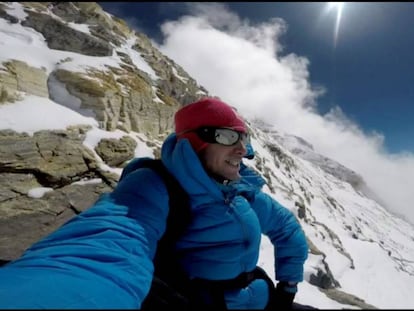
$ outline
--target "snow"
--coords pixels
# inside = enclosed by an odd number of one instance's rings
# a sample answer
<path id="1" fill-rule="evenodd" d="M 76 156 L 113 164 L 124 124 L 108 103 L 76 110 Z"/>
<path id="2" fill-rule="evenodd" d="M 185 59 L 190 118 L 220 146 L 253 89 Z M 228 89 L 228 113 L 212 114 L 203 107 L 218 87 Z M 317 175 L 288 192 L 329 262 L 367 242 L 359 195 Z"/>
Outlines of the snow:
<path id="1" fill-rule="evenodd" d="M 313 195 L 309 218 L 315 218 L 314 222 L 302 223 L 307 236 L 326 256 L 325 260 L 341 286 L 340 290 L 353 294 L 380 309 L 414 309 L 414 300 L 412 296 L 414 285 L 414 229 L 408 223 L 391 215 L 377 203 L 357 194 L 349 184 L 339 181 L 308 162 L 296 157 L 286 151 L 296 161 L 298 177 L 306 192 Z M 83 144 L 94 153 L 101 168 L 120 174 L 122 169 L 110 167 L 103 162 L 93 150 L 101 138 L 119 138 L 123 136 L 131 136 L 137 143 L 135 157 L 154 156 L 152 149 L 144 142 L 148 139 L 141 133 L 117 131 L 110 132 L 100 129 L 92 111 L 81 109 L 79 100 L 68 94 L 63 85 L 50 80 L 51 98 L 59 99 L 59 104 L 51 99 L 22 93 L 22 99 L 13 103 L 0 105 L 0 130 L 8 129 L 32 135 L 35 131 L 64 129 L 69 126 L 88 124 L 91 128 L 87 133 Z M 57 67 L 78 71 L 93 67 L 104 70 L 106 65 L 119 66 L 118 57 L 93 57 L 67 52 L 48 49 L 41 34 L 29 28 L 7 23 L 4 19 L 0 19 L 0 62 L 15 59 L 22 60 L 33 66 L 46 69 L 48 74 Z M 309 278 L 322 264 L 322 256 L 310 254 L 305 266 L 305 281 L 299 284 L 296 302 L 315 306 L 321 309 L 358 309 L 354 306 L 344 305 L 329 298 L 316 287 L 309 283 Z M 273 158 L 263 144 L 272 140 L 264 136 L 252 139 L 252 144 L 256 151 L 264 160 L 273 173 L 272 182 L 277 194 L 270 194 L 290 210 L 295 211 L 294 198 L 288 196 L 283 190 L 293 188 L 295 193 L 303 193 L 298 183 L 294 183 L 287 173 L 273 164 Z M 274 260 L 273 247 L 265 236 L 262 241 L 259 264 L 274 278 Z M 129 55 L 138 68 L 148 73 L 154 79 L 158 78 L 149 65 L 131 47 L 131 41 L 127 41 L 122 50 Z M 29 197 L 40 198 L 52 188 L 33 188 L 28 191 Z M 14 16 L 25 18 L 19 3 L 9 4 L 8 12 L 14 11 Z M 81 180 L 75 184 L 97 183 L 102 180 Z M 328 196 L 335 198 L 335 207 L 324 200 Z M 326 228 L 335 228 L 334 236 L 330 236 Z M 254 164 L 256 160 L 247 160 L 247 164 Z M 59 61 L 68 57 L 72 58 L 66 62 Z M 271 193 L 270 189 L 266 186 L 264 191 Z M 351 235 L 357 232 L 357 238 Z M 352 233 L 347 227 L 352 227 Z"/>
<path id="2" fill-rule="evenodd" d="M 350 238 L 344 230 L 337 230 L 335 234 L 340 234 L 339 238 L 344 244 L 344 248 L 351 252 L 355 266 L 354 270 L 349 268 L 350 262 L 346 257 L 338 255 L 330 245 L 305 226 L 306 233 L 313 241 L 327 256 L 330 268 L 341 285 L 342 290 L 364 298 L 366 302 L 381 308 L 400 308 L 405 309 L 414 307 L 414 302 L 411 297 L 414 286 L 414 276 L 397 270 L 394 264 L 377 243 Z M 152 150 L 145 143 L 145 136 L 141 133 L 127 133 L 119 130 L 108 132 L 98 128 L 98 122 L 90 117 L 86 117 L 76 111 L 60 105 L 46 98 L 31 95 L 27 95 L 22 101 L 0 106 L 0 129 L 12 129 L 18 132 L 25 132 L 31 134 L 39 130 L 54 129 L 63 129 L 68 126 L 85 124 L 93 127 L 87 133 L 83 143 L 94 152 L 94 148 L 101 138 L 119 138 L 128 134 L 138 142 L 135 152 L 136 157 L 146 156 L 153 157 Z M 342 305 L 326 296 L 306 281 L 301 283 L 295 301 L 304 304 L 312 305 L 322 309 L 358 309 L 354 306 Z M 273 248 L 265 236 L 262 242 L 259 264 L 273 277 L 274 275 Z M 313 210 L 319 222 L 326 223 L 331 227 L 338 228 L 338 224 L 322 203 L 318 204 L 318 200 L 314 200 Z M 308 280 L 310 275 L 316 271 L 315 267 L 320 266 L 321 256 L 310 255 L 305 267 L 305 280 Z M 331 195 L 339 201 L 350 202 L 356 198 L 350 195 L 346 188 L 342 192 L 338 189 L 333 190 Z M 53 190 L 48 188 L 34 188 L 29 191 L 28 196 L 40 198 L 45 192 Z M 292 200 L 286 200 L 277 196 L 278 202 L 293 210 Z M 122 169 L 106 166 L 103 161 L 99 163 L 102 168 L 120 174 Z M 257 152 L 265 154 L 265 150 L 256 139 L 252 141 Z M 346 214 L 350 219 L 355 214 L 361 218 L 361 213 L 353 209 L 348 209 Z M 289 184 L 288 178 L 275 169 L 280 179 Z M 379 213 L 376 206 L 369 206 L 363 210 Z M 100 180 L 81 181 L 76 184 L 84 184 L 88 182 L 100 182 Z M 409 235 L 406 240 L 407 246 L 412 247 L 413 242 L 409 240 Z M 371 223 L 372 226 L 380 225 L 377 231 L 386 230 L 379 224 Z M 316 194 L 318 190 L 316 187 L 308 190 Z M 404 242 L 397 251 L 404 252 Z M 410 230 L 406 225 L 400 225 L 402 229 Z M 408 249 L 406 254 L 413 254 L 412 249 Z M 397 233 L 384 231 L 384 235 Z M 407 260 L 414 261 L 414 257 L 407 257 Z M 393 238 L 401 241 L 403 236 Z M 254 163 L 253 159 L 245 163 Z M 412 228 L 409 234 L 414 235 Z M 362 230 L 369 232 L 367 227 Z M 270 163 L 271 158 L 265 160 Z M 362 205 L 367 206 L 362 202 L 358 202 Z"/>
<path id="3" fill-rule="evenodd" d="M 98 122 L 94 118 L 85 117 L 68 108 L 57 104 L 47 98 L 31 95 L 27 95 L 23 99 L 12 104 L 5 104 L 0 106 L 0 129 L 13 129 L 18 132 L 25 132 L 31 135 L 36 131 L 50 129 L 57 130 L 64 129 L 73 124 L 97 126 Z"/>
<path id="4" fill-rule="evenodd" d="M 53 188 L 45 187 L 36 187 L 38 188 L 33 188 L 28 191 L 27 195 L 32 198 L 42 198 L 45 193 L 53 191 Z"/>

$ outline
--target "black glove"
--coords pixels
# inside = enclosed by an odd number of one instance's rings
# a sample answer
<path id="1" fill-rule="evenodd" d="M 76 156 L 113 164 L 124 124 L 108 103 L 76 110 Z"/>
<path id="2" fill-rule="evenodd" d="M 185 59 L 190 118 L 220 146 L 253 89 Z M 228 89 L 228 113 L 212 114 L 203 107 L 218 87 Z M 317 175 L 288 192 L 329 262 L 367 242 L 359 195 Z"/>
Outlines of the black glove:
<path id="1" fill-rule="evenodd" d="M 275 290 L 275 294 L 273 302 L 274 306 L 274 310 L 292 310 L 292 307 L 293 301 L 297 291 L 297 284 L 288 282 L 280 281 L 277 285 Z"/>

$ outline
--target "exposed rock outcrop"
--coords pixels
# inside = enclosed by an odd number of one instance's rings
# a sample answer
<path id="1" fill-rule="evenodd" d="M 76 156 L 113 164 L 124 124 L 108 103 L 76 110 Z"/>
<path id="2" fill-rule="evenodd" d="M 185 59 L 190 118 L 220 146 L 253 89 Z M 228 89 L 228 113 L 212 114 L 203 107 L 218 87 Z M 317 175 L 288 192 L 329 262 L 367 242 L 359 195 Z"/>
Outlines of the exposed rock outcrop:
<path id="1" fill-rule="evenodd" d="M 86 128 L 73 128 L 66 131 L 44 131 L 36 132 L 33 136 L 6 130 L 0 131 L 0 243 L 0 252 L 2 260 L 15 258 L 32 243 L 54 229 L 77 213 L 89 207 L 101 193 L 110 191 L 117 182 L 118 176 L 101 170 L 98 166 L 96 160 L 91 151 L 82 144 Z M 44 196 L 36 195 L 36 191 L 45 191 Z"/>
<path id="2" fill-rule="evenodd" d="M 6 3 L 0 5 L 0 17 L 14 24 L 32 28 L 43 35 L 49 48 L 76 53 L 69 57 L 60 58 L 53 67 L 37 68 L 20 60 L 11 59 L 3 62 L 0 71 L 0 104 L 9 104 L 28 95 L 34 95 L 49 98 L 53 101 L 88 117 L 94 117 L 99 123 L 101 128 L 108 131 L 120 130 L 141 133 L 154 140 L 151 146 L 155 155 L 159 155 L 160 142 L 173 129 L 173 113 L 182 105 L 207 95 L 207 91 L 196 83 L 184 70 L 157 50 L 148 38 L 130 29 L 125 22 L 108 14 L 97 3 L 65 2 L 21 2 L 25 15 L 14 16 Z M 101 193 L 109 191 L 116 185 L 119 176 L 101 168 L 99 160 L 112 167 L 121 167 L 134 156 L 136 141 L 128 136 L 119 139 L 104 139 L 96 145 L 95 153 L 83 144 L 89 127 L 73 127 L 63 131 L 40 131 L 33 134 L 17 133 L 11 130 L 0 130 L 0 259 L 10 259 L 18 257 L 24 249 L 76 214 L 92 205 Z M 104 68 L 89 67 L 78 71 L 71 64 L 76 61 L 76 54 L 98 57 L 112 57 L 112 62 Z M 152 76 L 136 66 L 130 55 L 121 47 L 129 41 L 134 42 L 135 56 L 145 58 L 157 77 Z M 113 65 L 114 54 L 119 60 L 119 66 Z"/>
<path id="3" fill-rule="evenodd" d="M 46 70 L 32 67 L 26 63 L 18 60 L 10 60 L 3 63 L 4 68 L 0 69 L 0 92 L 5 95 L 0 95 L 0 103 L 12 102 L 18 98 L 20 98 L 19 92 L 23 92 L 43 97 L 49 97 L 49 94 L 47 84 L 47 77 Z"/>
<path id="4" fill-rule="evenodd" d="M 116 167 L 120 166 L 127 161 L 134 157 L 134 151 L 137 145 L 136 141 L 129 137 L 125 136 L 120 139 L 101 139 L 95 149 L 97 153 L 109 166 Z"/>

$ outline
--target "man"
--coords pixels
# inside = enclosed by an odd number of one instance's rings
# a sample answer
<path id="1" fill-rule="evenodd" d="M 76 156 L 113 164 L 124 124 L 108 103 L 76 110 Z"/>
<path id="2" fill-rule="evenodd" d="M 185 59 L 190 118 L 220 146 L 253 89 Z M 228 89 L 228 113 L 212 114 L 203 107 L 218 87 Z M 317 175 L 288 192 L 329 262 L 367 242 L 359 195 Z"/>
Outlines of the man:
<path id="1" fill-rule="evenodd" d="M 168 171 L 173 175 L 188 194 L 191 207 L 191 221 L 174 245 L 174 255 L 191 284 L 190 306 L 235 309 L 258 309 L 282 307 L 290 307 L 297 289 L 297 283 L 303 280 L 303 267 L 308 251 L 305 235 L 293 214 L 259 189 L 265 184 L 263 178 L 242 163 L 243 157 L 247 156 L 248 132 L 244 121 L 230 105 L 213 98 L 205 98 L 180 109 L 175 115 L 175 132 L 168 137 L 162 146 L 161 159 Z M 162 179 L 150 168 L 141 168 L 126 174 L 111 193 L 105 194 L 91 207 L 27 250 L 22 257 L 0 269 L 0 308 L 141 308 L 150 288 L 154 270 L 153 260 L 157 247 L 157 243 L 165 231 L 168 212 L 168 193 Z M 275 275 L 279 282 L 276 291 L 264 271 L 257 267 L 262 232 L 269 237 L 275 248 Z"/>

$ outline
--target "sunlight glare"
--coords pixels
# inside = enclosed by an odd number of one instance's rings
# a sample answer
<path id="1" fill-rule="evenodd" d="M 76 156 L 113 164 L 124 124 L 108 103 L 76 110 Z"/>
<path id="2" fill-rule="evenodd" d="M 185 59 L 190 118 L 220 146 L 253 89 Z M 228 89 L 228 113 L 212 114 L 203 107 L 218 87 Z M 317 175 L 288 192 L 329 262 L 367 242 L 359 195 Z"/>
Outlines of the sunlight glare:
<path id="1" fill-rule="evenodd" d="M 328 2 L 328 7 L 327 7 L 329 11 L 332 9 L 336 9 L 337 13 L 335 26 L 334 33 L 334 46 L 336 47 L 338 39 L 339 28 L 342 14 L 342 12 L 345 2 Z"/>

